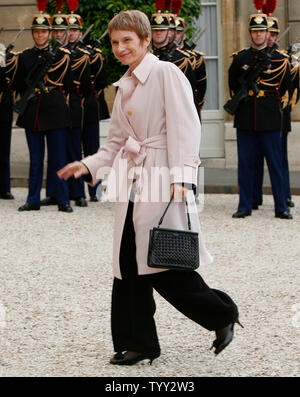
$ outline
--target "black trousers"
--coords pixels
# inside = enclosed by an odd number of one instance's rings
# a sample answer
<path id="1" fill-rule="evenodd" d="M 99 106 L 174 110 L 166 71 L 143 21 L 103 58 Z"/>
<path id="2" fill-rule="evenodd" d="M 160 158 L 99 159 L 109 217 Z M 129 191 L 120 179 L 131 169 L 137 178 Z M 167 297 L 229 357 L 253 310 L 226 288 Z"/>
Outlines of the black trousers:
<path id="1" fill-rule="evenodd" d="M 222 328 L 235 321 L 238 315 L 237 306 L 227 294 L 221 291 L 210 288 L 196 271 L 179 271 L 173 270 L 147 275 L 137 275 L 135 233 L 132 219 L 133 205 L 130 201 L 124 227 L 120 252 L 120 261 L 122 280 L 115 278 L 113 283 L 112 300 L 111 325 L 114 350 L 119 352 L 127 350 L 148 353 L 155 353 L 160 351 L 154 318 L 156 307 L 153 295 L 153 288 L 166 300 L 184 315 L 210 331 Z"/>

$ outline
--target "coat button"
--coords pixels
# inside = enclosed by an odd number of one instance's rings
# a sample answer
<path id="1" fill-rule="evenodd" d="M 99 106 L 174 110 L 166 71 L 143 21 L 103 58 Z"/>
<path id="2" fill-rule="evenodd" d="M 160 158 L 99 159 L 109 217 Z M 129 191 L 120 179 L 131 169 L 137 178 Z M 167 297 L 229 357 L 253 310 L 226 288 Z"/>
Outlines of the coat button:
<path id="1" fill-rule="evenodd" d="M 127 112 L 130 117 L 132 115 L 132 111 L 130 110 L 127 111 Z"/>

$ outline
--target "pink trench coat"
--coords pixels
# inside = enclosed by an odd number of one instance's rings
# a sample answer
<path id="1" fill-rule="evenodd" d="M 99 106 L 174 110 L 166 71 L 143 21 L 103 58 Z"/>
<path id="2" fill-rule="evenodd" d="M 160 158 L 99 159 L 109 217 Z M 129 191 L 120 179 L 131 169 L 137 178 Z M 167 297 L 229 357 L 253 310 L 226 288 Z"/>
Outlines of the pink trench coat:
<path id="1" fill-rule="evenodd" d="M 197 170 L 200 163 L 199 154 L 201 127 L 194 103 L 190 84 L 182 72 L 172 63 L 161 61 L 148 52 L 141 62 L 130 75 L 128 70 L 115 85 L 118 89 L 114 104 L 107 141 L 96 154 L 85 158 L 83 162 L 88 168 L 92 176 L 94 184 L 108 174 L 107 191 L 107 198 L 115 203 L 114 247 L 113 264 L 115 277 L 121 279 L 119 261 L 120 245 L 130 192 L 135 191 L 133 219 L 136 236 L 136 256 L 138 267 L 138 275 L 156 273 L 165 270 L 150 268 L 147 265 L 149 230 L 157 224 L 169 200 L 170 183 L 178 182 L 197 183 Z M 187 229 L 187 220 L 184 202 L 173 202 L 165 217 L 162 227 L 182 229 Z M 200 252 L 200 265 L 212 263 L 212 258 L 206 249 L 202 236 L 197 212 L 192 210 L 191 218 L 192 230 L 199 232 Z"/>

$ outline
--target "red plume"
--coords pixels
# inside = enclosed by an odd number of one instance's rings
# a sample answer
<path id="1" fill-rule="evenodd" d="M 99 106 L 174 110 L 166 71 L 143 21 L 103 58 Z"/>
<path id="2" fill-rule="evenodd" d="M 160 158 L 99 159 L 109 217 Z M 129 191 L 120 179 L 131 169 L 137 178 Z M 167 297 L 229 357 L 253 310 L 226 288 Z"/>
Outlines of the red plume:
<path id="1" fill-rule="evenodd" d="M 166 0 L 155 0 L 155 5 L 157 10 L 160 11 L 163 9 L 164 9 L 165 1 Z"/>
<path id="2" fill-rule="evenodd" d="M 262 11 L 263 13 L 268 15 L 267 4 L 264 4 L 262 8 Z"/>
<path id="3" fill-rule="evenodd" d="M 68 7 L 71 12 L 77 11 L 75 10 L 77 9 L 79 4 L 79 0 L 67 0 Z"/>
<path id="4" fill-rule="evenodd" d="M 269 15 L 270 15 L 275 11 L 277 3 L 277 0 L 267 0 L 266 3 L 266 14 Z"/>
<path id="5" fill-rule="evenodd" d="M 62 7 L 64 0 L 56 0 L 56 3 L 58 12 L 61 12 L 62 11 Z"/>
<path id="6" fill-rule="evenodd" d="M 255 8 L 258 10 L 262 10 L 263 4 L 264 4 L 264 0 L 253 0 Z"/>
<path id="7" fill-rule="evenodd" d="M 165 11 L 167 11 L 171 9 L 171 0 L 166 0 L 165 3 L 164 7 Z"/>
<path id="8" fill-rule="evenodd" d="M 37 7 L 40 12 L 42 12 L 46 10 L 48 1 L 46 0 L 37 0 Z"/>
<path id="9" fill-rule="evenodd" d="M 174 14 L 177 15 L 179 14 L 182 4 L 182 0 L 172 0 L 171 3 L 171 7 Z"/>

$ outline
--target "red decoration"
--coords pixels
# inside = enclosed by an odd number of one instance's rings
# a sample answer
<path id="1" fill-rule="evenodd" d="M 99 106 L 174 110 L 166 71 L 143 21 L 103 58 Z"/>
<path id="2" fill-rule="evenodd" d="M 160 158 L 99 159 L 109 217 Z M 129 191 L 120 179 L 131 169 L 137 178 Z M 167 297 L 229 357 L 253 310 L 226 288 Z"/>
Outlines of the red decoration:
<path id="1" fill-rule="evenodd" d="M 71 12 L 73 12 L 77 9 L 79 4 L 79 0 L 67 0 L 68 7 Z"/>
<path id="2" fill-rule="evenodd" d="M 56 0 L 56 3 L 58 12 L 62 12 L 62 7 L 64 0 Z"/>
<path id="3" fill-rule="evenodd" d="M 47 6 L 48 0 L 37 0 L 37 7 L 40 12 L 42 12 L 46 10 Z"/>
<path id="4" fill-rule="evenodd" d="M 265 13 L 269 16 L 270 15 L 275 11 L 277 3 L 277 0 L 266 0 L 266 9 Z"/>
<path id="5" fill-rule="evenodd" d="M 171 0 L 171 7 L 174 14 L 177 15 L 179 14 L 182 4 L 182 0 Z"/>
<path id="6" fill-rule="evenodd" d="M 258 10 L 262 10 L 264 2 L 264 0 L 253 0 L 255 8 Z"/>
<path id="7" fill-rule="evenodd" d="M 166 0 L 165 3 L 164 7 L 165 11 L 169 11 L 171 8 L 171 0 Z"/>
<path id="8" fill-rule="evenodd" d="M 164 9 L 165 1 L 166 0 L 155 0 L 155 5 L 157 10 L 160 11 L 163 9 Z"/>

